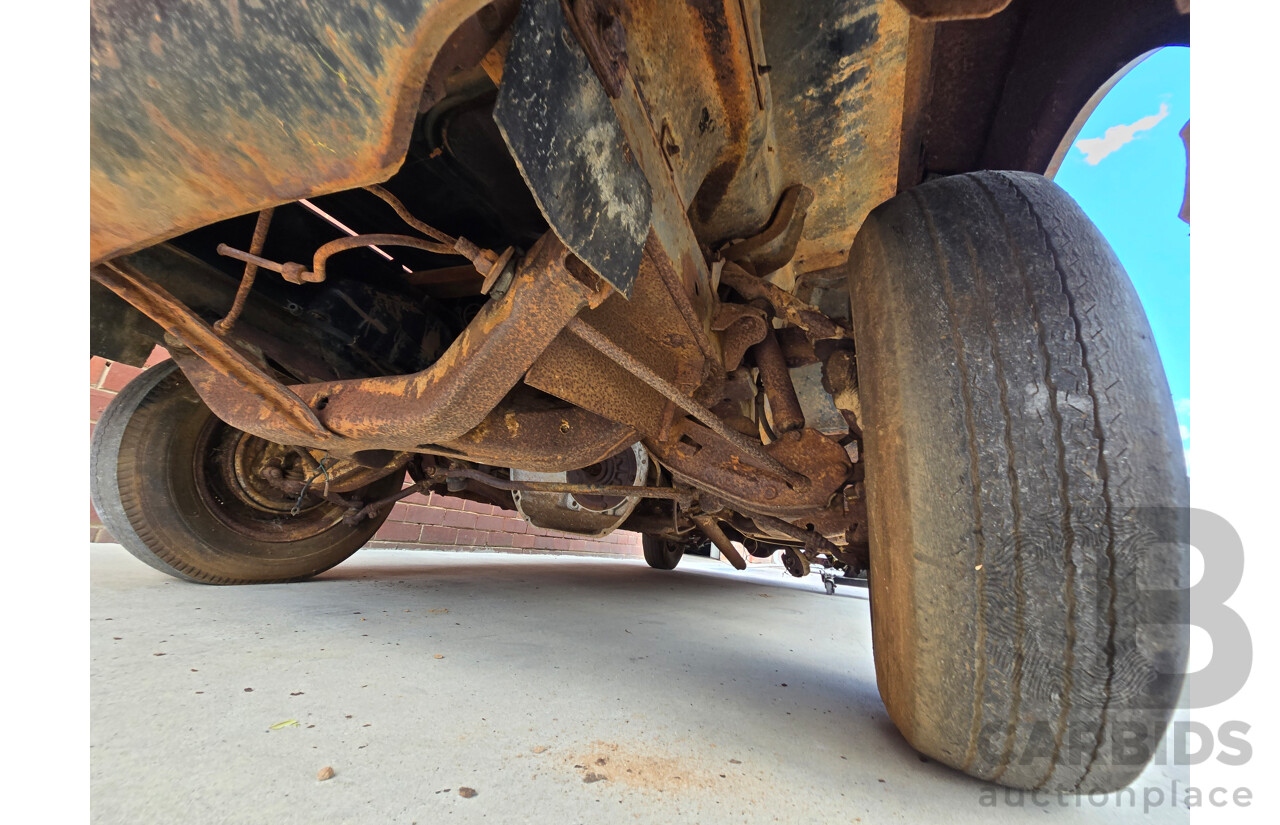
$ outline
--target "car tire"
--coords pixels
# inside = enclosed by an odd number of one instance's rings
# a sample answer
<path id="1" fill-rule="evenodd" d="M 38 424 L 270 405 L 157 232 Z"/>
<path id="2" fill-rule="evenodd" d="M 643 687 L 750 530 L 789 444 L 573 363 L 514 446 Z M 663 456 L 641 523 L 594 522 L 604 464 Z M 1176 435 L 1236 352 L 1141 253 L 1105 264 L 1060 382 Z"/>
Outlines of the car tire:
<path id="1" fill-rule="evenodd" d="M 1064 191 L 1041 175 L 983 172 L 934 180 L 899 195 L 871 212 L 852 245 L 849 276 L 865 441 L 870 537 L 870 593 L 875 666 L 880 693 L 895 725 L 919 752 L 975 776 L 1017 788 L 1087 793 L 1120 789 L 1138 776 L 1158 747 L 1180 691 L 1188 644 L 1187 474 L 1172 401 L 1147 319 L 1125 271 L 1098 230 Z"/>
<path id="2" fill-rule="evenodd" d="M 311 577 L 344 561 L 370 539 L 387 516 L 387 511 L 352 526 L 342 521 L 345 508 L 328 502 L 307 502 L 295 515 L 290 512 L 291 501 L 280 492 L 281 501 L 249 496 L 217 469 L 229 446 L 253 438 L 218 421 L 176 365 L 168 360 L 141 373 L 116 396 L 98 421 L 91 443 L 91 501 L 115 541 L 144 563 L 183 580 L 210 584 L 238 584 L 294 581 Z M 378 480 L 350 496 L 372 501 L 402 489 L 402 471 Z"/>
<path id="3" fill-rule="evenodd" d="M 645 560 L 650 567 L 660 570 L 672 570 L 678 565 L 684 554 L 683 546 L 662 538 L 646 534 L 642 536 L 642 547 Z"/>

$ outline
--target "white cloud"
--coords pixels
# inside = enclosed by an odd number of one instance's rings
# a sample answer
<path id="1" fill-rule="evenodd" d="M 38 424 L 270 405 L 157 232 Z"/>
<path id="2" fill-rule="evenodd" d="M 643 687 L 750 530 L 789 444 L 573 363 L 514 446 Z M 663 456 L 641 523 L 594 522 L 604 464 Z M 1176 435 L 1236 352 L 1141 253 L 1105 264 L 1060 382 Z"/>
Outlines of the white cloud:
<path id="1" fill-rule="evenodd" d="M 1133 140 L 1139 133 L 1152 129 L 1169 114 L 1168 104 L 1162 102 L 1158 114 L 1146 116 L 1131 124 L 1108 127 L 1103 137 L 1083 139 L 1076 142 L 1075 146 L 1085 154 L 1085 162 L 1090 165 L 1097 165 L 1105 158 Z"/>
<path id="2" fill-rule="evenodd" d="M 1188 475 L 1190 475 L 1191 455 L 1191 434 L 1189 424 L 1180 423 L 1179 428 L 1184 454 L 1184 459 Z M 1191 405 L 1190 399 L 1186 398 L 1175 399 L 1175 409 L 1180 419 L 1186 419 L 1189 423 Z"/>

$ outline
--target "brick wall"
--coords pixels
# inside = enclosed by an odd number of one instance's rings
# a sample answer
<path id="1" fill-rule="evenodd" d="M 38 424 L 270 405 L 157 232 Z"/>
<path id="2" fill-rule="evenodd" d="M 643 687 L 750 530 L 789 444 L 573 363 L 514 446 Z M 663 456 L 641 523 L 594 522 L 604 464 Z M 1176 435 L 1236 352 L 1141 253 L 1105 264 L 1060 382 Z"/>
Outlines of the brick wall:
<path id="1" fill-rule="evenodd" d="M 415 493 L 395 505 L 388 519 L 371 542 L 371 546 L 464 550 L 492 549 L 520 553 L 558 552 L 591 555 L 638 557 L 642 555 L 640 534 L 618 531 L 602 539 L 588 539 L 533 527 L 513 512 L 501 510 L 493 506 L 436 494 Z M 128 365 L 91 357 L 90 412 L 91 433 L 106 406 L 141 370 Z M 113 541 L 90 504 L 90 542 Z M 158 346 L 147 362 L 148 367 L 167 358 L 165 351 Z"/>

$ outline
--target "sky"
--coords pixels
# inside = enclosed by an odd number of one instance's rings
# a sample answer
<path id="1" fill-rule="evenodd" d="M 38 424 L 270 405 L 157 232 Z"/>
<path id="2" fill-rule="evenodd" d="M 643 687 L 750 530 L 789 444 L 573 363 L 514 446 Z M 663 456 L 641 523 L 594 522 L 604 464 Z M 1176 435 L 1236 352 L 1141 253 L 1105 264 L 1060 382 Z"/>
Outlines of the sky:
<path id="1" fill-rule="evenodd" d="M 1149 318 L 1174 400 L 1189 470 L 1190 460 L 1190 227 L 1177 217 L 1185 193 L 1186 153 L 1179 132 L 1190 118 L 1190 54 L 1186 47 L 1170 47 L 1156 52 L 1132 69 L 1103 99 L 1079 133 L 1054 180 L 1072 195 L 1108 239 L 1132 280 Z"/>

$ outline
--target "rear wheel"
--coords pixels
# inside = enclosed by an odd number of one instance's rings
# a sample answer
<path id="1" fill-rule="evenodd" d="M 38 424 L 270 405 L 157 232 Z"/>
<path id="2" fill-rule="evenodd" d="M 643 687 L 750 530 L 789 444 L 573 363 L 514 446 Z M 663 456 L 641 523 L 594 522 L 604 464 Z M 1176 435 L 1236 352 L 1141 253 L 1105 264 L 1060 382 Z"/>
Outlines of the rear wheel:
<path id="1" fill-rule="evenodd" d="M 865 441 L 870 535 L 870 591 L 877 681 L 890 716 L 914 748 L 975 776 L 1020 788 L 1086 792 L 1115 790 L 1134 780 L 1154 753 L 1178 696 L 1187 649 L 1186 472 L 1170 393 L 1145 316 L 1126 274 L 1100 233 L 1065 192 L 1039 175 L 979 172 L 930 182 L 894 198 L 871 213 L 852 247 L 850 272 Z"/>
<path id="2" fill-rule="evenodd" d="M 682 546 L 663 538 L 645 534 L 642 538 L 642 543 L 644 558 L 650 567 L 661 570 L 671 570 L 675 568 L 683 556 L 684 550 Z"/>
<path id="3" fill-rule="evenodd" d="M 343 521 L 347 507 L 309 497 L 301 500 L 270 485 L 260 471 L 265 461 L 289 468 L 289 450 L 235 429 L 217 420 L 173 362 L 164 362 L 139 375 L 110 404 L 95 429 L 91 447 L 91 493 L 95 507 L 112 536 L 131 553 L 152 567 L 186 580 L 215 584 L 279 582 L 303 579 L 335 566 L 366 543 L 386 518 L 387 512 L 352 525 Z M 349 495 L 354 499 L 377 500 L 399 491 L 404 474 L 400 470 Z"/>

